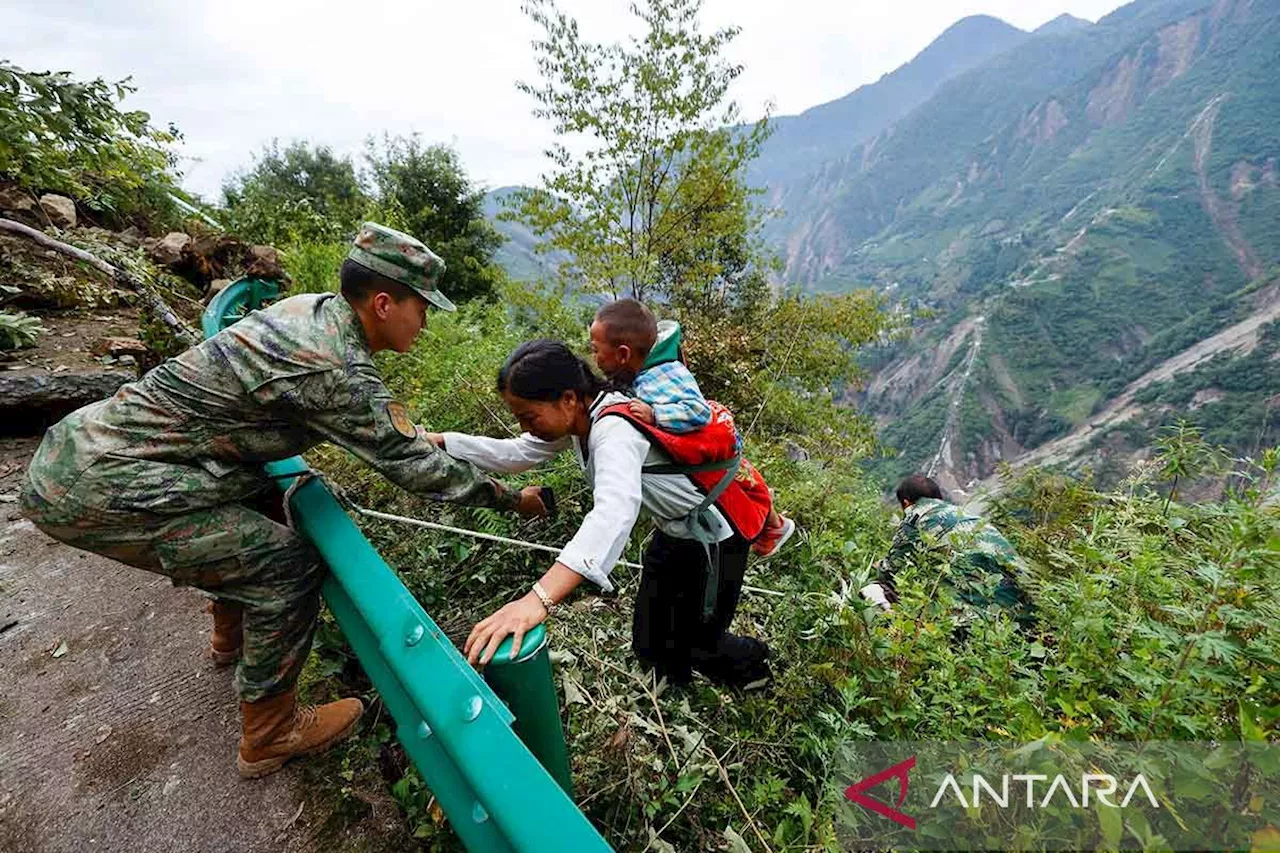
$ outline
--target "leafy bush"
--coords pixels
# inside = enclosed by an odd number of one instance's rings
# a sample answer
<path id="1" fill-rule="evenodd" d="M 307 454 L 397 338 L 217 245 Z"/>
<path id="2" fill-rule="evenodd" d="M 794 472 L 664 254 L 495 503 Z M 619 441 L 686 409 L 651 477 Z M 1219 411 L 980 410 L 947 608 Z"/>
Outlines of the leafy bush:
<path id="1" fill-rule="evenodd" d="M 72 196 L 90 209 L 120 221 L 139 219 L 172 220 L 175 211 L 168 194 L 176 191 L 175 157 L 169 145 L 181 137 L 175 126 L 163 131 L 152 126 L 147 112 L 121 110 L 118 106 L 134 88 L 127 79 L 110 84 L 99 78 L 84 83 L 63 72 L 28 72 L 0 59 L 0 173 L 37 192 L 52 191 Z"/>
<path id="2" fill-rule="evenodd" d="M 273 245 L 295 254 L 293 266 L 305 266 L 314 258 L 320 263 L 301 272 L 312 283 L 303 290 L 335 290 L 337 265 L 327 266 L 335 251 L 327 247 L 317 256 L 316 247 L 345 246 L 364 219 L 374 220 L 417 236 L 446 261 L 447 268 L 440 289 L 456 302 L 491 297 L 506 275 L 492 259 L 503 239 L 487 220 L 482 209 L 483 195 L 470 182 L 455 151 L 445 145 L 423 145 L 417 137 L 384 137 L 380 142 L 368 139 L 363 171 L 350 158 L 338 156 L 329 148 L 297 140 L 282 148 L 276 141 L 262 151 L 252 168 L 234 177 L 223 186 L 224 217 L 228 226 L 248 239 Z"/>
<path id="3" fill-rule="evenodd" d="M 20 349 L 26 347 L 34 346 L 38 335 L 45 331 L 39 319 L 19 312 L 0 312 L 0 351 Z"/>
<path id="4" fill-rule="evenodd" d="M 313 146 L 297 140 L 282 149 L 278 141 L 274 141 L 257 156 L 252 168 L 233 177 L 222 187 L 228 227 L 250 240 L 282 247 L 311 242 L 341 242 L 353 235 L 371 201 L 359 181 L 352 160 L 337 155 L 327 146 Z"/>
<path id="5" fill-rule="evenodd" d="M 284 251 L 283 261 L 293 280 L 292 293 L 312 293 L 335 292 L 339 289 L 339 269 L 350 248 L 349 243 L 345 242 L 294 244 Z"/>
<path id="6" fill-rule="evenodd" d="M 423 145 L 417 136 L 393 137 L 387 135 L 380 142 L 370 139 L 366 148 L 367 176 L 382 207 L 387 213 L 386 222 L 424 240 L 446 263 L 446 272 L 440 284 L 441 290 L 454 301 L 492 297 L 505 274 L 492 260 L 503 239 L 483 213 L 484 194 L 470 182 L 455 150 L 445 145 Z"/>

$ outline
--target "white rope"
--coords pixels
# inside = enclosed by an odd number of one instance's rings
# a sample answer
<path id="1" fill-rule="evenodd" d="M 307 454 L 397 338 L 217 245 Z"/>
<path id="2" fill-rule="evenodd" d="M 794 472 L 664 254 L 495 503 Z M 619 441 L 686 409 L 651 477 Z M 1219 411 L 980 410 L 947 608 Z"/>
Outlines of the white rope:
<path id="1" fill-rule="evenodd" d="M 563 549 L 538 543 L 470 530 L 432 522 L 421 519 L 381 512 L 353 505 L 357 513 L 387 521 L 392 521 L 502 543 L 546 552 L 558 555 Z M 641 565 L 635 563 L 619 560 L 618 565 L 639 569 Z"/>
<path id="2" fill-rule="evenodd" d="M 460 528 L 412 517 L 398 515 L 364 508 L 352 503 L 351 508 L 359 514 L 386 521 L 397 522 L 430 529 L 546 552 L 558 555 L 563 549 L 538 543 Z M 785 593 L 751 586 L 743 584 L 742 589 L 748 592 L 785 598 Z M 630 568 L 639 569 L 644 568 L 639 564 L 619 559 L 616 564 Z"/>

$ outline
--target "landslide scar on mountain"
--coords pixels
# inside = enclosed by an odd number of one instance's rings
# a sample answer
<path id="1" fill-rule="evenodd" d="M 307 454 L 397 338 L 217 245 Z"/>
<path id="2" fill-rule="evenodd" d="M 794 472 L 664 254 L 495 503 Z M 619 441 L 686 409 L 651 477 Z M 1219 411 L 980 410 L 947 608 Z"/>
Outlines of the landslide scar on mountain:
<path id="1" fill-rule="evenodd" d="M 1245 238 L 1239 226 L 1237 215 L 1237 206 L 1218 197 L 1210 183 L 1207 166 L 1212 148 L 1213 129 L 1222 104 L 1228 95 L 1224 93 L 1214 98 L 1193 122 L 1191 132 L 1194 148 L 1194 168 L 1203 205 L 1213 224 L 1234 256 L 1248 280 L 1252 281 L 1262 274 L 1263 268 L 1255 251 Z"/>

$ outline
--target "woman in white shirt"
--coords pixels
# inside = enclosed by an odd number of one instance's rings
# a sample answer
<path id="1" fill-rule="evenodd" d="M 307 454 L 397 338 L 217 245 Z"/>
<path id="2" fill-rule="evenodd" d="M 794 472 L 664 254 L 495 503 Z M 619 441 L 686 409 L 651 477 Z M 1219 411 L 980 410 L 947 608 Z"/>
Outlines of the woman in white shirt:
<path id="1" fill-rule="evenodd" d="M 572 448 L 593 490 L 593 504 L 578 531 L 528 594 L 506 605 L 474 627 L 463 648 L 471 663 L 487 664 L 504 638 L 512 634 L 517 650 L 525 632 L 543 621 L 551 610 L 585 579 L 611 591 L 609 573 L 621 555 L 642 507 L 653 517 L 658 528 L 645 553 L 633 620 L 633 648 L 639 659 L 673 684 L 688 683 L 695 668 L 714 682 L 751 689 L 769 681 L 768 647 L 761 641 L 727 632 L 739 600 L 749 547 L 714 507 L 709 509 L 713 558 L 719 558 L 719 579 L 714 612 L 704 619 L 702 603 L 708 575 L 707 550 L 692 536 L 684 519 L 704 498 L 687 475 L 645 473 L 644 467 L 672 462 L 624 417 L 598 417 L 601 410 L 628 398 L 613 390 L 561 342 L 538 340 L 523 344 L 512 353 L 498 375 L 498 390 L 525 432 L 515 439 L 498 439 L 450 433 L 432 437 L 453 456 L 492 472 L 522 472 Z"/>

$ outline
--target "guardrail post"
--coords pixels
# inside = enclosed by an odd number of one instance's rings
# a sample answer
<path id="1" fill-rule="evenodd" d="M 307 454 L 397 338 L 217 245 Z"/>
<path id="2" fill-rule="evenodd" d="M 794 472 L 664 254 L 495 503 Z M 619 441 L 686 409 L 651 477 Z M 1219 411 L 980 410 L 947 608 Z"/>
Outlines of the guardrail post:
<path id="1" fill-rule="evenodd" d="M 519 657 L 511 661 L 511 637 L 504 641 L 484 670 L 485 679 L 514 715 L 513 730 L 569 797 L 573 797 L 572 777 L 550 657 L 545 626 L 539 625 L 526 634 Z"/>

